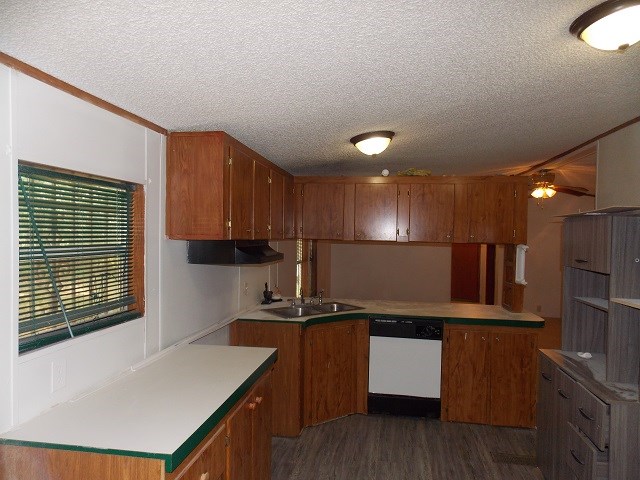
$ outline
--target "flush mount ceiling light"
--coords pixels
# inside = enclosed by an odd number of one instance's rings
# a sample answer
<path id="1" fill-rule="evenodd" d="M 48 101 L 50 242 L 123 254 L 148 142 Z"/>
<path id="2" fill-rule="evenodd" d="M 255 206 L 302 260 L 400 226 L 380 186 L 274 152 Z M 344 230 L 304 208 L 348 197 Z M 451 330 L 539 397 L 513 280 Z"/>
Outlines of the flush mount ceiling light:
<path id="1" fill-rule="evenodd" d="M 363 153 L 367 155 L 377 155 L 386 149 L 390 143 L 395 133 L 391 131 L 377 131 L 373 132 L 370 132 L 358 135 L 350 139 L 351 143 Z"/>
<path id="2" fill-rule="evenodd" d="M 586 12 L 576 19 L 570 27 L 570 33 L 597 49 L 613 51 L 623 51 L 640 40 L 640 0 L 609 0 Z"/>

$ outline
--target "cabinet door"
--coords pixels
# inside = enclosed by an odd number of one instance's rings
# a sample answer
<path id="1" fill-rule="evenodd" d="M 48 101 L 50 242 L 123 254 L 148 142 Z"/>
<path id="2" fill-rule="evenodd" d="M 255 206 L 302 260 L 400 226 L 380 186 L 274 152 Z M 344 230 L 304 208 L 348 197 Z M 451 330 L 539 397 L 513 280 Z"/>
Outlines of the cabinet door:
<path id="1" fill-rule="evenodd" d="M 268 373 L 255 387 L 249 400 L 255 403 L 257 407 L 253 410 L 252 437 L 252 454 L 253 458 L 252 463 L 253 467 L 252 480 L 269 480 L 271 477 L 271 437 L 272 409 L 271 386 L 271 374 Z"/>
<path id="2" fill-rule="evenodd" d="M 271 239 L 284 239 L 284 176 L 278 172 L 273 170 L 271 171 L 270 194 L 270 226 L 269 230 Z"/>
<path id="3" fill-rule="evenodd" d="M 454 421 L 486 424 L 489 420 L 489 370 L 490 366 L 489 347 L 489 331 L 470 331 L 459 329 L 446 329 L 446 340 L 445 344 L 448 379 L 446 406 L 448 421 Z"/>
<path id="4" fill-rule="evenodd" d="M 491 424 L 506 426 L 533 427 L 535 418 L 537 355 L 537 335 L 532 333 L 492 333 L 491 344 Z"/>
<path id="5" fill-rule="evenodd" d="M 471 183 L 467 184 L 455 184 L 455 204 L 454 235 L 455 241 L 459 243 L 483 243 L 486 235 L 486 218 L 487 208 L 485 202 L 485 183 Z"/>
<path id="6" fill-rule="evenodd" d="M 569 453 L 569 438 L 570 430 L 567 426 L 568 422 L 574 423 L 573 416 L 576 391 L 576 382 L 561 370 L 556 367 L 556 383 L 555 396 L 552 421 L 554 425 L 553 432 L 554 436 L 557 440 L 554 458 L 554 470 L 558 479 L 571 478 L 571 470 L 569 465 L 566 461 Z M 546 415 L 552 412 L 545 412 Z"/>
<path id="7" fill-rule="evenodd" d="M 454 217 L 454 184 L 411 184 L 410 189 L 409 241 L 422 242 L 453 242 Z"/>
<path id="8" fill-rule="evenodd" d="M 236 147 L 232 148 L 232 160 L 229 166 L 230 190 L 229 194 L 230 202 L 231 239 L 253 239 L 253 173 L 254 161 L 244 149 Z"/>
<path id="9" fill-rule="evenodd" d="M 510 183 L 486 183 L 484 186 L 484 205 L 486 210 L 481 217 L 484 224 L 484 230 L 480 237 L 480 242 L 498 244 L 513 243 L 514 237 L 513 226 L 515 206 L 514 184 Z"/>
<path id="10" fill-rule="evenodd" d="M 355 240 L 396 241 L 397 218 L 398 189 L 395 184 L 355 184 Z"/>
<path id="11" fill-rule="evenodd" d="M 284 213 L 284 238 L 289 239 L 296 239 L 295 220 L 295 192 L 293 177 L 287 175 L 284 179 L 284 207 L 283 205 Z"/>
<path id="12" fill-rule="evenodd" d="M 269 239 L 270 235 L 269 227 L 271 222 L 270 221 L 270 168 L 258 162 L 254 162 L 254 182 L 253 205 L 253 238 L 258 239 Z"/>
<path id="13" fill-rule="evenodd" d="M 272 376 L 273 387 L 272 394 L 272 431 L 274 435 L 295 437 L 299 435 L 302 429 L 302 331 L 299 324 L 263 322 L 235 321 L 230 325 L 230 344 L 235 345 L 278 348 L 278 361 L 273 365 Z"/>
<path id="14" fill-rule="evenodd" d="M 257 406 L 250 396 L 239 405 L 236 409 L 229 417 L 227 423 L 227 435 L 229 438 L 229 445 L 227 451 L 227 480 L 252 479 L 252 463 L 253 437 L 253 412 Z"/>
<path id="15" fill-rule="evenodd" d="M 563 235 L 563 265 L 606 274 L 610 274 L 612 216 L 583 216 L 581 217 L 570 217 L 564 220 Z"/>
<path id="16" fill-rule="evenodd" d="M 319 183 L 307 183 L 302 186 L 302 233 L 304 239 L 328 239 L 341 240 L 343 236 L 344 205 L 345 189 L 343 184 Z"/>
<path id="17" fill-rule="evenodd" d="M 201 451 L 196 459 L 186 472 L 177 476 L 181 480 L 201 480 L 206 477 L 209 480 L 224 480 L 226 471 L 226 460 L 225 429 L 223 425 L 215 434 L 207 446 Z"/>
<path id="18" fill-rule="evenodd" d="M 555 377 L 556 367 L 548 358 L 540 353 L 540 374 L 538 378 L 538 395 L 536 420 L 537 424 L 536 445 L 537 465 L 546 480 L 551 480 L 557 478 L 555 472 L 555 460 L 560 452 L 557 451 L 557 439 L 555 423 L 556 380 Z"/>
<path id="19" fill-rule="evenodd" d="M 308 361 L 305 368 L 310 379 L 310 399 L 305 398 L 307 411 L 305 415 L 313 425 L 350 414 L 356 412 L 356 374 L 355 335 L 353 322 L 342 322 L 333 324 L 312 327 L 307 330 Z"/>

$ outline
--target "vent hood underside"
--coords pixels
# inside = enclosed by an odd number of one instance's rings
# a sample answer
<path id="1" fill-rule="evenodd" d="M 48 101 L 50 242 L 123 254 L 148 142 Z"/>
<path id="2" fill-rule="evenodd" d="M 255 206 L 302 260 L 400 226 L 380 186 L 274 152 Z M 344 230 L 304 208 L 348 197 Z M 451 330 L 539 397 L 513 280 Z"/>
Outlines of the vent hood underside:
<path id="1" fill-rule="evenodd" d="M 195 264 L 228 265 L 258 265 L 281 261 L 284 259 L 284 255 L 272 249 L 266 240 L 197 240 L 187 242 L 187 257 L 188 263 Z"/>

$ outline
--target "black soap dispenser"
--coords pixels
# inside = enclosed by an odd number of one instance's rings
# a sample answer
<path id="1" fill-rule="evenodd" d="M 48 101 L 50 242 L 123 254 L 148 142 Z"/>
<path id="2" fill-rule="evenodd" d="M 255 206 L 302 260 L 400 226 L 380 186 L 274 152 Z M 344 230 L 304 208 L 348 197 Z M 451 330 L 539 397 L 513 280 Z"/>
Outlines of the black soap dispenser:
<path id="1" fill-rule="evenodd" d="M 265 289 L 263 292 L 264 300 L 260 303 L 263 304 L 270 304 L 272 303 L 273 291 L 268 290 L 268 284 L 269 283 L 265 282 Z"/>

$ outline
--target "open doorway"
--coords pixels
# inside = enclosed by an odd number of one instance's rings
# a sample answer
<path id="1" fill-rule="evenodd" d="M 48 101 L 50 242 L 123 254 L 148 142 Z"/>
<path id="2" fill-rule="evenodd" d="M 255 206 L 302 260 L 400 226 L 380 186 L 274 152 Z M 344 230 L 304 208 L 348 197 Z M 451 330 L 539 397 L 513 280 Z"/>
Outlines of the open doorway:
<path id="1" fill-rule="evenodd" d="M 496 245 L 466 244 L 452 244 L 451 257 L 451 301 L 456 302 L 482 303 L 491 305 L 495 303 L 495 277 Z"/>

